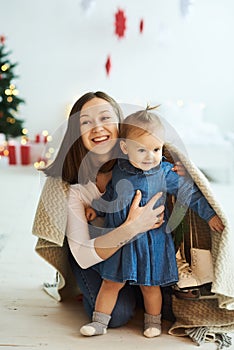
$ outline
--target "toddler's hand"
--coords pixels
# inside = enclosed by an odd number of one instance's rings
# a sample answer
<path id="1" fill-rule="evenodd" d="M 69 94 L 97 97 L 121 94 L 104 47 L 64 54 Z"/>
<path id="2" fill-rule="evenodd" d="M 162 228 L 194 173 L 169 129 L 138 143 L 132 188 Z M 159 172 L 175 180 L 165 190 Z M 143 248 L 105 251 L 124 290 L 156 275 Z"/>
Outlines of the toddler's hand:
<path id="1" fill-rule="evenodd" d="M 95 210 L 93 209 L 94 208 L 89 207 L 85 208 L 85 214 L 87 221 L 93 221 L 96 217 L 97 216 Z"/>
<path id="2" fill-rule="evenodd" d="M 184 176 L 188 173 L 187 172 L 185 168 L 181 162 L 179 161 L 177 161 L 172 169 L 172 171 L 176 172 L 179 176 Z"/>
<path id="3" fill-rule="evenodd" d="M 223 224 L 220 218 L 216 215 L 210 219 L 208 223 L 210 228 L 212 229 L 210 230 L 216 231 L 220 233 L 222 233 L 224 229 L 225 226 Z"/>

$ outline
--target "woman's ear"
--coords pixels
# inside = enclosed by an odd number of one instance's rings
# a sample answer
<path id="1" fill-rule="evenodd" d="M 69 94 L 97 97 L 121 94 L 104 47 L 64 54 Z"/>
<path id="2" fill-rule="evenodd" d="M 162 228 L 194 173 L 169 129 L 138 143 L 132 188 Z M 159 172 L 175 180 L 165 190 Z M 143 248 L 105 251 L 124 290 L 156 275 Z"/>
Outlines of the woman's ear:
<path id="1" fill-rule="evenodd" d="M 125 141 L 121 140 L 120 143 L 120 147 L 122 151 L 124 154 L 128 154 L 127 145 Z"/>

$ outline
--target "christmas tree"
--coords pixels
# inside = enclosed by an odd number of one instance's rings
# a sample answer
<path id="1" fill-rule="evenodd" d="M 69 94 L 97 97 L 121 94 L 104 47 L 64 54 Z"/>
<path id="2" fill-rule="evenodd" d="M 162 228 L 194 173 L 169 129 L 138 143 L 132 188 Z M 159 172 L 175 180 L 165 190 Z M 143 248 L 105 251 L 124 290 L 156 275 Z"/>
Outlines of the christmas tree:
<path id="1" fill-rule="evenodd" d="M 25 101 L 18 97 L 18 91 L 14 85 L 14 81 L 17 77 L 14 73 L 14 69 L 17 63 L 11 63 L 8 57 L 10 53 L 5 51 L 5 37 L 0 35 L 0 133 L 4 133 L 7 141 L 9 136 L 14 137 L 18 136 L 23 135 L 23 121 L 16 118 L 17 113 L 19 105 Z"/>

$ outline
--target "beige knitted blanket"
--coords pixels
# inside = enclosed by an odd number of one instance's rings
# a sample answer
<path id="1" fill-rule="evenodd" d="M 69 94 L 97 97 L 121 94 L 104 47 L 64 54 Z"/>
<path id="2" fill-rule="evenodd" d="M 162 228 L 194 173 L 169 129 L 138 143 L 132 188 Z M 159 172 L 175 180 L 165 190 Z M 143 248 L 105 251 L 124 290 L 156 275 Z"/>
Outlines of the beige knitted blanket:
<path id="1" fill-rule="evenodd" d="M 229 223 L 222 208 L 216 199 L 211 190 L 209 182 L 199 169 L 184 154 L 171 144 L 167 144 L 166 148 L 174 159 L 179 159 L 210 204 L 225 224 L 225 228 L 222 234 L 212 232 L 211 236 L 212 242 L 212 255 L 214 263 L 214 280 L 212 286 L 212 292 L 216 293 L 218 299 L 214 300 L 197 301 L 179 300 L 173 296 L 173 310 L 177 319 L 175 323 L 168 332 L 173 335 L 186 335 L 185 328 L 197 327 L 208 325 L 212 329 L 224 331 L 234 331 L 234 298 L 234 270 L 232 265 L 234 253 L 230 238 L 232 234 Z M 67 245 L 65 237 L 67 214 L 67 195 L 69 188 L 68 184 L 64 183 L 59 179 L 52 178 L 48 178 L 44 186 L 38 205 L 33 226 L 33 234 L 39 237 L 35 248 L 36 252 L 48 262 L 54 266 L 60 277 L 58 287 L 59 293 L 63 298 L 68 292 L 78 292 L 73 288 L 74 282 L 67 258 Z"/>
<path id="2" fill-rule="evenodd" d="M 51 265 L 54 267 L 58 275 L 58 284 L 55 285 L 57 292 L 53 290 L 55 288 L 45 289 L 52 295 L 57 294 L 56 300 L 60 300 L 70 296 L 70 295 L 77 294 L 78 290 L 68 260 L 68 247 L 65 235 L 67 220 L 67 197 L 69 189 L 69 185 L 61 180 L 60 178 L 53 178 L 49 177 L 46 180 L 40 197 L 33 224 L 32 233 L 38 237 L 38 240 L 35 249 L 37 253 Z"/>

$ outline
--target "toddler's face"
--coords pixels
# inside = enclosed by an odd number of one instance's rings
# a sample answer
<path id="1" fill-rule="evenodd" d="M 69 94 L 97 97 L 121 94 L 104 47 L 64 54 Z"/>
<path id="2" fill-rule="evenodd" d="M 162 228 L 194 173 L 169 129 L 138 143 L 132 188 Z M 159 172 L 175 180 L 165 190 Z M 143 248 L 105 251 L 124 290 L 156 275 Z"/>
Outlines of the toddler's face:
<path id="1" fill-rule="evenodd" d="M 163 141 L 150 134 L 144 134 L 135 138 L 127 139 L 125 141 L 121 141 L 120 145 L 123 153 L 127 154 L 129 159 L 130 163 L 136 167 L 145 171 L 149 170 L 155 167 L 160 164 L 162 157 Z"/>

